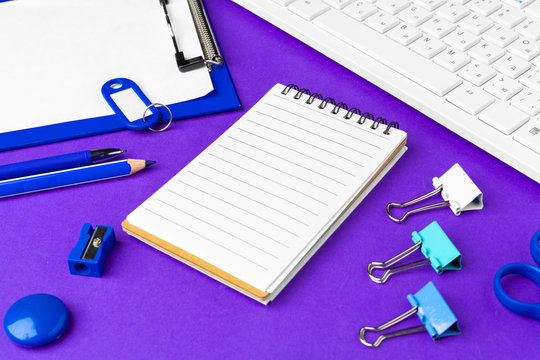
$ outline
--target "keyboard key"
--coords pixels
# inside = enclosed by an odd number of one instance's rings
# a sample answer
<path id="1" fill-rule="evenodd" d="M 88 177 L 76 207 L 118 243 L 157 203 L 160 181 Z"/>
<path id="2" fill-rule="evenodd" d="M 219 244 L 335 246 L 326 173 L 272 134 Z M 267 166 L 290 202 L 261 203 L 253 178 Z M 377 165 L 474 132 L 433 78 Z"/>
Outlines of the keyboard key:
<path id="1" fill-rule="evenodd" d="M 539 91 L 540 91 L 540 69 L 539 69 L 535 67 L 529 71 L 522 76 L 519 80 L 522 84 L 534 90 Z"/>
<path id="2" fill-rule="evenodd" d="M 430 11 L 432 11 L 444 4 L 447 1 L 445 0 L 414 0 L 416 4 L 420 5 L 421 6 Z"/>
<path id="3" fill-rule="evenodd" d="M 365 24 L 380 33 L 384 33 L 399 24 L 399 19 L 394 16 L 387 13 L 381 11 L 368 18 L 365 22 Z"/>
<path id="4" fill-rule="evenodd" d="M 421 37 L 423 36 L 422 32 L 417 29 L 417 28 L 407 24 L 403 24 L 403 23 L 395 27 L 388 32 L 387 36 L 401 44 L 405 46 L 410 44 Z"/>
<path id="5" fill-rule="evenodd" d="M 490 67 L 476 61 L 472 61 L 458 72 L 458 75 L 476 86 L 480 86 L 492 78 L 496 75 L 496 71 Z"/>
<path id="6" fill-rule="evenodd" d="M 529 61 L 536 57 L 536 56 L 540 54 L 540 44 L 533 40 L 521 37 L 508 46 L 507 50 L 512 53 L 521 57 Z"/>
<path id="7" fill-rule="evenodd" d="M 449 93 L 446 100 L 472 115 L 476 115 L 496 100 L 491 95 L 480 88 L 466 82 Z"/>
<path id="8" fill-rule="evenodd" d="M 540 120 L 531 121 L 516 131 L 513 137 L 513 139 L 532 150 L 540 154 Z"/>
<path id="9" fill-rule="evenodd" d="M 468 9 L 469 8 L 476 13 L 481 14 L 479 15 L 487 16 L 491 14 L 497 10 L 501 7 L 500 1 L 496 0 L 473 0 L 467 4 Z"/>
<path id="10" fill-rule="evenodd" d="M 439 39 L 445 36 L 451 32 L 456 29 L 456 25 L 452 23 L 447 20 L 440 18 L 442 17 L 435 16 L 430 19 L 420 26 L 420 29 L 426 33 L 426 34 Z"/>
<path id="11" fill-rule="evenodd" d="M 480 35 L 493 26 L 494 23 L 489 18 L 479 15 L 475 14 L 471 14 L 459 22 L 460 27 L 471 32 L 476 35 Z"/>
<path id="12" fill-rule="evenodd" d="M 446 47 L 443 42 L 432 37 L 426 36 L 421 39 L 413 43 L 410 47 L 410 49 L 428 59 L 430 59 L 445 49 Z"/>
<path id="13" fill-rule="evenodd" d="M 537 115 L 540 111 L 540 93 L 532 90 L 525 89 L 516 96 L 511 99 L 511 104 L 532 116 Z"/>
<path id="14" fill-rule="evenodd" d="M 445 71 L 438 65 L 415 54 L 404 47 L 396 47 L 394 41 L 376 32 L 362 23 L 357 21 L 338 11 L 330 10 L 315 19 L 314 24 L 361 51 L 379 61 L 428 90 L 439 96 L 443 96 L 462 82 L 456 75 Z M 411 45 L 415 44 L 422 40 L 418 40 Z M 358 36 L 358 34 L 363 34 L 363 36 Z"/>
<path id="15" fill-rule="evenodd" d="M 464 5 L 470 1 L 471 0 L 455 0 L 457 1 L 453 1 L 456 3 L 462 5 Z"/>
<path id="16" fill-rule="evenodd" d="M 471 48 L 468 52 L 469 55 L 477 60 L 478 60 L 489 65 L 501 57 L 505 54 L 504 50 L 496 46 L 485 41 L 483 41 Z"/>
<path id="17" fill-rule="evenodd" d="M 404 9 L 409 5 L 409 1 L 405 0 L 379 0 L 376 2 L 376 6 L 385 11 L 393 15 L 397 14 L 399 12 Z"/>
<path id="18" fill-rule="evenodd" d="M 505 102 L 497 101 L 496 102 L 483 111 L 479 116 L 480 120 L 486 123 L 504 134 L 509 135 L 521 126 L 527 122 L 529 118 L 526 114 Z"/>
<path id="19" fill-rule="evenodd" d="M 455 23 L 463 18 L 469 14 L 470 10 L 465 7 L 465 6 L 454 3 L 447 3 L 443 5 L 436 10 L 436 14 L 445 19 L 453 23 Z"/>
<path id="20" fill-rule="evenodd" d="M 506 101 L 515 95 L 523 89 L 523 86 L 518 83 L 518 81 L 509 78 L 505 76 L 498 75 L 489 82 L 485 84 L 484 89 L 485 90 L 496 97 L 501 100 Z"/>
<path id="21" fill-rule="evenodd" d="M 421 7 L 414 5 L 407 8 L 398 14 L 398 17 L 402 20 L 414 26 L 418 26 L 420 25 L 432 17 L 433 15 L 432 13 Z"/>
<path id="22" fill-rule="evenodd" d="M 503 48 L 507 46 L 512 42 L 516 40 L 519 36 L 516 32 L 510 29 L 500 26 L 495 26 L 484 33 L 483 38 L 488 41 L 493 43 L 498 46 Z"/>
<path id="23" fill-rule="evenodd" d="M 330 7 L 324 3 L 320 0 L 299 0 L 289 5 L 288 9 L 292 12 L 306 20 L 310 21 L 312 20 L 329 9 Z"/>
<path id="24" fill-rule="evenodd" d="M 352 17 L 357 20 L 362 21 L 377 12 L 377 8 L 369 1 L 357 1 L 344 9 L 344 13 Z"/>
<path id="25" fill-rule="evenodd" d="M 511 28 L 515 27 L 518 24 L 525 20 L 526 18 L 525 14 L 521 11 L 517 9 L 511 8 L 507 6 L 504 6 L 491 15 L 491 20 L 492 19 L 499 24 L 506 27 Z"/>
<path id="26" fill-rule="evenodd" d="M 434 62 L 442 66 L 448 70 L 454 72 L 458 70 L 464 66 L 472 60 L 465 54 L 461 52 L 457 51 L 453 49 L 448 49 L 442 52 L 433 59 Z"/>
<path id="27" fill-rule="evenodd" d="M 282 6 L 286 6 L 290 4 L 296 0 L 272 0 L 276 3 L 277 3 Z"/>
<path id="28" fill-rule="evenodd" d="M 513 79 L 515 79 L 529 69 L 530 69 L 531 65 L 530 63 L 525 61 L 517 56 L 508 53 L 499 60 L 493 64 L 494 68 L 498 71 L 506 75 L 507 75 Z"/>
<path id="29" fill-rule="evenodd" d="M 509 5 L 518 9 L 522 9 L 534 2 L 536 0 L 502 0 Z"/>
<path id="30" fill-rule="evenodd" d="M 469 32 L 459 28 L 450 34 L 443 39 L 449 45 L 461 51 L 465 51 L 467 50 L 476 44 L 480 42 L 481 38 Z"/>
<path id="31" fill-rule="evenodd" d="M 324 0 L 324 2 L 336 9 L 340 10 L 344 8 L 348 5 L 355 1 L 356 0 Z"/>
<path id="32" fill-rule="evenodd" d="M 540 38 L 540 20 L 534 19 L 535 18 L 530 18 L 520 24 L 516 27 L 516 31 L 525 37 L 530 38 L 535 40 L 539 40 Z"/>
<path id="33" fill-rule="evenodd" d="M 540 2 L 536 1 L 538 2 L 535 2 L 525 8 L 525 12 L 527 15 L 531 15 L 537 18 L 540 18 Z"/>

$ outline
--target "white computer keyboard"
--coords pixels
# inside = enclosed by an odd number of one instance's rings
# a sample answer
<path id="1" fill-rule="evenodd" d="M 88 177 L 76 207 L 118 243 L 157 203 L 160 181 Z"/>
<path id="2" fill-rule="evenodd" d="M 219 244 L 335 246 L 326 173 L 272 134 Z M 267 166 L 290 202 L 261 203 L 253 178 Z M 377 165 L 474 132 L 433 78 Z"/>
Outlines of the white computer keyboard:
<path id="1" fill-rule="evenodd" d="M 539 0 L 301 0 L 232 0 L 284 30 L 412 106 L 540 183 L 540 4 Z"/>

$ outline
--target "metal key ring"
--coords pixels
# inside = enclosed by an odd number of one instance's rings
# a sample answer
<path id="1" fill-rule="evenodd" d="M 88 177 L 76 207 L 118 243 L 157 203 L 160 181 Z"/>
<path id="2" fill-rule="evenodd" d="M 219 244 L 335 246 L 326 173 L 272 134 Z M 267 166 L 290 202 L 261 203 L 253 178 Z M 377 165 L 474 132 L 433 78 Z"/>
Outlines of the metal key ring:
<path id="1" fill-rule="evenodd" d="M 148 129 L 154 132 L 160 132 L 164 131 L 169 128 L 170 124 L 171 126 L 172 120 L 173 118 L 172 113 L 168 106 L 165 105 L 160 103 L 153 103 L 149 105 L 148 105 L 143 113 L 142 120 L 144 122 L 146 122 L 146 114 L 149 109 L 153 106 L 156 107 L 158 106 L 165 107 L 169 113 L 170 118 L 168 122 L 164 127 L 160 129 L 156 129 L 150 128 Z"/>

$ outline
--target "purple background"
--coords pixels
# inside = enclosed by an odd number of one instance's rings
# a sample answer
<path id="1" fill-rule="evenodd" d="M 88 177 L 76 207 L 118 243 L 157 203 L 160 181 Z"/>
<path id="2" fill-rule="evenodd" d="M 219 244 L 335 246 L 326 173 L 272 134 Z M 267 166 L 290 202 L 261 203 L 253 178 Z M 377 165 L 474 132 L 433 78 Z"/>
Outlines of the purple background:
<path id="1" fill-rule="evenodd" d="M 0 357 L 4 359 L 61 358 L 139 359 L 192 358 L 397 358 L 539 358 L 539 322 L 510 313 L 499 304 L 492 291 L 493 275 L 501 265 L 516 261 L 533 263 L 527 247 L 532 234 L 540 228 L 540 185 L 417 112 L 417 111 L 228 0 L 207 0 L 207 6 L 244 107 L 248 109 L 276 83 L 295 83 L 400 122 L 409 135 L 409 151 L 276 299 L 267 308 L 123 233 L 119 224 L 137 206 L 204 149 L 243 114 L 245 110 L 177 122 L 162 134 L 125 131 L 0 154 L 0 164 L 86 149 L 116 147 L 129 149 L 129 157 L 157 160 L 158 165 L 134 177 L 0 200 L 0 312 L 2 316 L 12 303 L 25 295 L 41 292 L 57 295 L 67 304 L 73 321 L 63 339 L 43 348 L 27 349 L 12 344 L 4 334 L 0 334 Z M 370 349 L 360 344 L 357 333 L 362 326 L 378 326 L 410 308 L 405 295 L 416 292 L 430 280 L 434 282 L 458 318 L 463 334 L 433 342 L 426 332 L 388 340 L 378 349 Z M 428 266 L 395 276 L 384 286 L 370 282 L 365 271 L 367 262 L 386 259 L 411 245 L 410 232 L 421 229 L 436 219 L 463 255 L 463 270 L 438 275 Z M 407 200 L 432 189 L 431 178 L 441 175 L 455 163 L 460 163 L 485 194 L 485 210 L 454 216 L 448 208 L 417 215 L 398 225 L 387 219 L 384 208 L 387 202 Z M 78 232 L 84 223 L 114 225 L 118 241 L 106 264 L 105 276 L 101 279 L 69 275 L 66 257 L 78 238 Z M 540 301 L 538 287 L 519 277 L 513 282 L 505 281 L 505 289 L 522 300 Z M 408 320 L 405 325 L 419 325 L 417 317 Z"/>

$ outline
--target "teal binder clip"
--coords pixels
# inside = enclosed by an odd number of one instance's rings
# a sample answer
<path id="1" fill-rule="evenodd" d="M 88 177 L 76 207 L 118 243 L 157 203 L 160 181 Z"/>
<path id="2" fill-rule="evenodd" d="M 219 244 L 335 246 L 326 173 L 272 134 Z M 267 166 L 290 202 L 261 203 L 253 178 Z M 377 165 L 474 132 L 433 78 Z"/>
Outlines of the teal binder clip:
<path id="1" fill-rule="evenodd" d="M 385 283 L 391 275 L 410 269 L 430 264 L 439 274 L 447 270 L 457 270 L 461 269 L 461 255 L 455 246 L 436 221 L 435 221 L 419 232 L 414 231 L 412 234 L 412 239 L 415 244 L 406 250 L 386 261 L 382 262 L 372 262 L 368 264 L 367 271 L 371 280 L 377 283 Z M 419 249 L 426 258 L 401 265 L 393 265 L 408 256 Z M 373 275 L 373 270 L 387 270 L 379 277 Z"/>
<path id="2" fill-rule="evenodd" d="M 406 297 L 413 307 L 408 311 L 384 324 L 377 327 L 363 327 L 360 331 L 359 337 L 361 342 L 368 347 L 378 347 L 385 339 L 389 338 L 418 332 L 427 331 L 433 340 L 436 341 L 443 337 L 461 334 L 458 324 L 458 320 L 442 296 L 432 282 L 429 282 L 419 291 L 414 295 L 410 294 Z M 417 314 L 424 325 L 399 330 L 383 334 L 378 337 L 375 342 L 371 343 L 367 341 L 365 335 L 367 331 L 373 331 L 377 332 L 386 330 L 414 314 Z"/>

